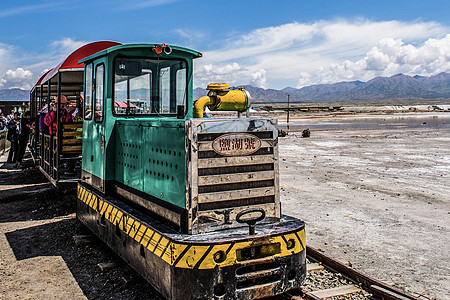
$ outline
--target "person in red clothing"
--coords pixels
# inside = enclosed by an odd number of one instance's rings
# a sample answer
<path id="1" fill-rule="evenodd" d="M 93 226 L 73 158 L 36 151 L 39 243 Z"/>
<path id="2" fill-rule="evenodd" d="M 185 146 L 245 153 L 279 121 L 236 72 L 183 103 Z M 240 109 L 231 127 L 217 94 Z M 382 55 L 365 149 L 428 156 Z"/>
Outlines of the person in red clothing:
<path id="1" fill-rule="evenodd" d="M 55 135 L 57 130 L 57 114 L 56 109 L 59 98 L 57 96 L 54 104 L 50 104 L 50 108 L 44 119 L 44 123 L 49 127 L 49 131 L 50 135 Z M 71 122 L 72 120 L 72 115 L 69 114 L 68 109 L 68 103 L 67 98 L 63 95 L 61 96 L 60 111 L 60 122 L 62 123 Z"/>

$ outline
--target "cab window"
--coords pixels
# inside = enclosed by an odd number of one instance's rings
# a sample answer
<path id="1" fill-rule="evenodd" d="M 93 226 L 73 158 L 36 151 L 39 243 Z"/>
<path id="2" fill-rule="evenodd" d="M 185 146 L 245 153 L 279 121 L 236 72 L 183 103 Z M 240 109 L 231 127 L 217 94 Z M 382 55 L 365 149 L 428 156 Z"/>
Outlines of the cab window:
<path id="1" fill-rule="evenodd" d="M 115 60 L 114 89 L 114 114 L 134 115 L 151 114 L 177 114 L 177 105 L 186 106 L 186 62 L 179 60 L 173 60 L 146 58 L 118 58 Z"/>
<path id="2" fill-rule="evenodd" d="M 186 68 L 181 69 L 177 70 L 176 75 L 176 104 L 179 105 L 183 105 L 186 101 L 186 92 L 187 88 L 186 75 Z"/>

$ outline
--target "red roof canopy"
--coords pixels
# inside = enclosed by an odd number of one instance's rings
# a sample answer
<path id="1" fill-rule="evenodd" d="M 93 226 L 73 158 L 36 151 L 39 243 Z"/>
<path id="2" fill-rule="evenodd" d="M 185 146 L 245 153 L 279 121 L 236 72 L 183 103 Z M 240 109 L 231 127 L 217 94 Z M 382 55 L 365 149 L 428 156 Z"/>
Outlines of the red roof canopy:
<path id="1" fill-rule="evenodd" d="M 31 91 L 33 91 L 37 85 L 38 87 L 42 82 L 43 78 L 51 71 L 53 70 L 51 69 L 49 70 L 42 75 L 38 81 L 34 86 Z"/>
<path id="2" fill-rule="evenodd" d="M 50 79 L 56 74 L 57 74 L 59 70 L 66 69 L 79 69 L 84 68 L 84 63 L 78 64 L 78 61 L 86 57 L 116 45 L 121 45 L 121 43 L 110 41 L 97 41 L 99 42 L 94 42 L 83 46 L 76 50 L 71 54 L 63 61 L 47 73 L 46 73 L 44 77 L 40 79 L 36 85 L 44 83 Z"/>

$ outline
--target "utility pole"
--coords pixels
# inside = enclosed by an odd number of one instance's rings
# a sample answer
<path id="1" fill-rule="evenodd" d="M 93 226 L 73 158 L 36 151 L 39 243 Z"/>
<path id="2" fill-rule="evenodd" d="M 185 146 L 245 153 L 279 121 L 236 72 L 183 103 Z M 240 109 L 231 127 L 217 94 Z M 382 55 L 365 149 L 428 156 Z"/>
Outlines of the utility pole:
<path id="1" fill-rule="evenodd" d="M 288 102 L 287 117 L 287 128 L 289 131 L 290 127 L 289 125 L 290 109 L 290 94 L 288 94 Z"/>

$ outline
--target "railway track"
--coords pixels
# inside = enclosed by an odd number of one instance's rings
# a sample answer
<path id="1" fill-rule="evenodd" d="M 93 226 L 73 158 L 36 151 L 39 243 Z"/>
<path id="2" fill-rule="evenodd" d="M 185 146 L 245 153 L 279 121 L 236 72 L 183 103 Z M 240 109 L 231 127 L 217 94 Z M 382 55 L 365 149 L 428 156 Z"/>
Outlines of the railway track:
<path id="1" fill-rule="evenodd" d="M 264 299 L 271 300 L 307 300 L 330 299 L 334 300 L 347 299 L 357 300 L 362 299 L 403 300 L 414 300 L 435 299 L 423 297 L 419 298 L 381 281 L 370 277 L 358 271 L 344 263 L 328 256 L 311 246 L 307 246 L 307 264 L 308 274 L 306 280 L 302 289 L 295 289 L 276 296 L 270 297 Z M 112 263 L 99 264 L 98 266 L 103 273 L 102 268 L 107 269 L 119 267 L 125 264 L 116 261 Z M 74 237 L 75 240 L 85 241 L 91 245 L 96 243 L 92 235 Z M 122 280 L 131 282 L 142 281 L 139 274 L 130 275 L 130 279 L 126 280 L 122 278 Z"/>
<path id="2" fill-rule="evenodd" d="M 301 289 L 292 290 L 277 297 L 276 299 L 304 300 L 331 299 L 368 299 L 397 300 L 419 300 L 425 298 L 419 298 L 383 282 L 366 275 L 356 270 L 342 262 L 328 256 L 311 246 L 307 246 L 308 274 L 304 287 Z"/>
<path id="3" fill-rule="evenodd" d="M 288 292 L 268 299 L 289 299 L 293 300 L 308 299 L 407 299 L 414 299 L 421 300 L 434 298 L 418 297 L 414 296 L 392 286 L 378 280 L 370 277 L 350 267 L 344 263 L 334 259 L 324 254 L 313 247 L 307 246 L 308 274 L 306 281 L 302 289 L 292 290 Z M 100 241 L 88 239 L 88 243 L 95 248 L 100 245 Z M 108 263 L 107 266 L 112 268 L 125 265 L 123 264 L 112 264 Z M 132 277 L 136 278 L 140 276 L 136 274 Z M 103 266 L 103 269 L 107 270 L 107 267 Z"/>

